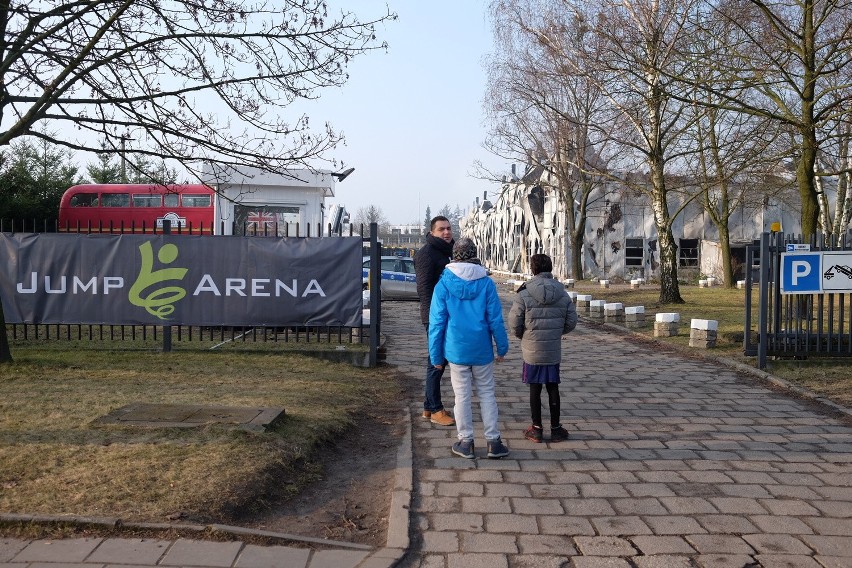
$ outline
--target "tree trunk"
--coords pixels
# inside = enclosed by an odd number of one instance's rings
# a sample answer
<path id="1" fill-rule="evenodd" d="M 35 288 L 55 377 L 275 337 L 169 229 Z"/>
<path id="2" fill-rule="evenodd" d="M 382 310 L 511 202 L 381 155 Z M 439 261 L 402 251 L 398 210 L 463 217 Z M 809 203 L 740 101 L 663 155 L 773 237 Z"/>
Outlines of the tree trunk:
<path id="1" fill-rule="evenodd" d="M 730 236 L 728 224 L 724 223 L 718 227 L 723 268 L 724 287 L 729 288 L 735 288 L 734 274 L 730 244 Z"/>
<path id="2" fill-rule="evenodd" d="M 671 230 L 671 223 L 667 200 L 666 188 L 661 165 L 652 166 L 653 200 L 655 224 L 658 235 L 658 244 L 660 251 L 660 281 L 661 287 L 659 300 L 661 304 L 683 304 L 684 302 L 679 292 L 677 256 L 677 246 Z"/>

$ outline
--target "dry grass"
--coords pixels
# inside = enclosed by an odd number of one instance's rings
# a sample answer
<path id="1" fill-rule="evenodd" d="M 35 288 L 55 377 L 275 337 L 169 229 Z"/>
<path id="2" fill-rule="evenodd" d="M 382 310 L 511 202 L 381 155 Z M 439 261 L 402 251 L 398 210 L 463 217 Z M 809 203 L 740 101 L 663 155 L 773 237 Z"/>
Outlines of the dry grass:
<path id="1" fill-rule="evenodd" d="M 41 349 L 15 348 L 15 364 L 0 367 L 0 511 L 12 513 L 68 514 L 152 521 L 175 519 L 224 522 L 263 508 L 266 500 L 297 490 L 316 475 L 310 457 L 333 437 L 352 424 L 352 416 L 370 407 L 377 400 L 399 399 L 400 389 L 390 371 L 356 368 L 292 354 L 244 353 L 162 353 Z M 116 408 L 135 402 L 268 407 L 284 407 L 287 418 L 272 432 L 254 433 L 211 426 L 193 429 L 137 429 L 126 427 L 94 427 L 92 421 Z"/>
<path id="2" fill-rule="evenodd" d="M 625 307 L 634 306 L 645 306 L 646 327 L 636 331 L 653 338 L 653 322 L 656 312 L 675 312 L 680 314 L 681 330 L 678 336 L 657 339 L 685 347 L 689 344 L 688 322 L 693 318 L 715 320 L 719 323 L 717 345 L 712 351 L 713 355 L 727 357 L 756 368 L 757 362 L 756 357 L 746 357 L 743 352 L 745 290 L 717 287 L 707 288 L 685 285 L 679 286 L 685 305 L 660 305 L 659 300 L 659 286 L 645 285 L 638 289 L 631 289 L 628 285 L 616 284 L 605 290 L 595 283 L 584 281 L 576 284 L 575 290 L 580 293 L 590 294 L 596 299 L 623 303 Z M 807 360 L 770 360 L 765 370 L 780 378 L 819 394 L 839 404 L 852 408 L 852 358 L 812 358 Z M 757 319 L 756 306 L 756 295 L 753 299 L 752 330 L 756 330 Z"/>

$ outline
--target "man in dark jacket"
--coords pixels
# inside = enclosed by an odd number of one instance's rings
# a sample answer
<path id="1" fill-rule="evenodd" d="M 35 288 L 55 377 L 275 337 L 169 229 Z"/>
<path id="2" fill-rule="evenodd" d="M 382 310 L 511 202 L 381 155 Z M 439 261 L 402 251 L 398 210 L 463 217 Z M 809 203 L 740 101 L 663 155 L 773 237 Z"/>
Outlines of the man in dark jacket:
<path id="1" fill-rule="evenodd" d="M 434 290 L 444 268 L 450 261 L 454 243 L 451 225 L 445 216 L 435 216 L 430 223 L 430 233 L 426 235 L 426 244 L 415 255 L 416 282 L 420 305 L 421 320 L 426 330 L 427 342 L 428 338 L 429 311 Z M 446 412 L 442 403 L 440 385 L 445 366 L 435 367 L 427 358 L 427 366 L 423 417 L 438 425 L 453 426 L 455 422 L 451 415 Z"/>

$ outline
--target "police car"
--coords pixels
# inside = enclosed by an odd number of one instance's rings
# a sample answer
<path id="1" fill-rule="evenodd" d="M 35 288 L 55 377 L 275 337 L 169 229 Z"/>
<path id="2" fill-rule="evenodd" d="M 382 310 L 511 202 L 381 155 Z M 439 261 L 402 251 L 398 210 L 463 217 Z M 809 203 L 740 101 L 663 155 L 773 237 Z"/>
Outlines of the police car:
<path id="1" fill-rule="evenodd" d="M 418 299 L 416 285 L 416 278 L 414 262 L 411 257 L 382 256 L 380 260 L 381 264 L 381 299 Z M 370 267 L 370 257 L 363 257 L 362 278 L 365 290 L 368 286 Z"/>

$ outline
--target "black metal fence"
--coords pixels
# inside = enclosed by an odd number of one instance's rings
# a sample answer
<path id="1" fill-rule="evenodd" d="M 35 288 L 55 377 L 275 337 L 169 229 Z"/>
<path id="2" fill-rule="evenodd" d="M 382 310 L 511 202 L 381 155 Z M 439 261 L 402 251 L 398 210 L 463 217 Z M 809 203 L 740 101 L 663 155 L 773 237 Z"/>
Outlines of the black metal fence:
<path id="1" fill-rule="evenodd" d="M 744 354 L 758 357 L 758 368 L 764 369 L 768 357 L 784 358 L 837 357 L 852 356 L 852 275 L 830 273 L 829 278 L 839 277 L 849 280 L 849 291 L 843 290 L 819 293 L 782 293 L 781 280 L 782 253 L 788 252 L 788 245 L 815 252 L 838 251 L 852 251 L 852 240 L 847 234 L 838 239 L 825 239 L 820 234 L 808 240 L 781 233 L 764 233 L 758 244 L 748 246 L 746 250 L 746 265 L 757 270 L 746 270 Z M 759 293 L 757 329 L 752 331 L 753 291 L 756 277 Z"/>
<path id="2" fill-rule="evenodd" d="M 340 351 L 355 350 L 355 356 L 347 359 L 354 361 L 364 360 L 367 365 L 376 366 L 382 358 L 380 352 L 380 272 L 370 271 L 369 321 L 359 327 L 331 326 L 270 327 L 266 326 L 241 327 L 227 326 L 175 326 L 84 324 L 73 322 L 57 324 L 7 324 L 7 334 L 12 346 L 44 346 L 57 341 L 85 343 L 91 348 L 115 348 L 118 341 L 122 349 L 159 349 L 170 352 L 173 348 L 190 350 L 246 347 L 261 350 L 289 349 L 294 350 L 328 351 L 333 359 L 347 360 L 346 354 Z M 33 221 L 29 223 L 0 219 L 0 232 L 66 232 L 55 223 Z M 371 255 L 376 255 L 370 265 L 380 266 L 381 247 L 377 238 L 377 227 L 375 223 L 370 225 L 366 237 L 362 226 L 361 236 Z M 269 226 L 263 231 L 254 231 L 246 227 L 232 227 L 232 235 L 272 238 L 279 236 L 278 227 Z M 136 227 L 80 228 L 76 227 L 66 231 L 72 233 L 107 233 L 118 234 L 139 232 Z M 310 226 L 302 236 L 297 224 L 294 237 L 316 238 L 334 238 L 343 236 L 342 232 L 323 231 L 320 225 L 316 226 L 312 236 Z M 167 223 L 165 230 L 150 227 L 148 233 L 201 234 L 200 228 L 177 228 L 171 231 Z M 231 238 L 230 236 L 214 235 L 209 238 Z M 363 352 L 366 357 L 358 358 L 358 352 Z M 348 236 L 355 236 L 351 226 Z"/>

